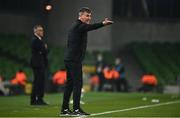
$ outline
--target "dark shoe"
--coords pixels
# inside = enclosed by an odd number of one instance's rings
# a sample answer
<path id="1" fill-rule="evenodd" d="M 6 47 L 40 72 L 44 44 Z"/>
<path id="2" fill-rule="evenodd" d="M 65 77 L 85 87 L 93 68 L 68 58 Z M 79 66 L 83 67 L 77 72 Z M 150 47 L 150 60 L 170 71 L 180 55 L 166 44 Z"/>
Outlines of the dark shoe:
<path id="1" fill-rule="evenodd" d="M 79 116 L 90 115 L 90 114 L 85 112 L 81 109 L 75 109 L 73 112 L 73 116 Z"/>
<path id="2" fill-rule="evenodd" d="M 33 97 L 31 97 L 30 104 L 31 105 L 33 105 L 37 103 L 37 100 Z"/>
<path id="3" fill-rule="evenodd" d="M 40 105 L 47 105 L 49 104 L 43 101 L 38 101 L 40 102 L 36 102 Z"/>
<path id="4" fill-rule="evenodd" d="M 48 105 L 46 102 L 42 101 L 34 101 L 29 104 L 33 105 Z"/>
<path id="5" fill-rule="evenodd" d="M 36 105 L 38 103 L 34 102 L 31 102 L 30 105 Z"/>
<path id="6" fill-rule="evenodd" d="M 58 116 L 71 116 L 72 115 L 72 111 L 69 109 L 62 109 L 60 115 Z"/>

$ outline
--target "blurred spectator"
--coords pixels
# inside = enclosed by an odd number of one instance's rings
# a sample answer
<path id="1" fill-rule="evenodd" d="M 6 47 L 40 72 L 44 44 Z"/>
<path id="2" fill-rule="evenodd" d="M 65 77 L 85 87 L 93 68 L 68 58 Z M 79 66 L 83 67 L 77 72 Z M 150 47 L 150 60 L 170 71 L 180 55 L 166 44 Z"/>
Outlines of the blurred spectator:
<path id="1" fill-rule="evenodd" d="M 15 76 L 11 78 L 13 79 L 10 80 L 10 84 L 8 85 L 7 83 L 7 87 L 8 86 L 10 90 L 10 94 L 13 95 L 17 95 L 25 93 L 24 92 L 25 86 L 27 82 L 27 77 L 24 71 L 20 69 L 21 70 L 17 71 Z"/>
<path id="2" fill-rule="evenodd" d="M 98 90 L 99 82 L 99 78 L 96 74 L 92 74 L 90 78 L 91 91 L 92 90 L 97 91 Z"/>
<path id="3" fill-rule="evenodd" d="M 157 85 L 158 81 L 157 83 L 157 79 L 156 76 L 150 73 L 151 74 L 147 74 L 143 75 L 141 79 L 142 87 L 139 88 L 138 91 L 148 92 L 153 91 L 153 90 Z"/>
<path id="4" fill-rule="evenodd" d="M 120 58 L 116 58 L 115 61 L 115 65 L 114 69 L 119 73 L 119 77 L 115 80 L 116 82 L 116 86 L 118 91 L 124 91 L 124 92 L 128 91 L 128 85 L 125 74 L 125 68 L 123 63 L 122 63 Z"/>
<path id="5" fill-rule="evenodd" d="M 20 69 L 17 73 L 16 72 L 15 78 L 14 78 L 10 81 L 12 85 L 18 85 L 25 86 L 27 79 L 27 77 L 23 70 Z"/>
<path id="6" fill-rule="evenodd" d="M 103 58 L 103 56 L 100 52 L 97 56 L 96 61 L 96 73 L 99 79 L 99 82 L 98 91 L 102 91 L 103 86 L 105 81 L 104 78 L 103 71 L 105 64 Z"/>
<path id="7" fill-rule="evenodd" d="M 104 62 L 103 56 L 100 52 L 97 56 L 96 61 L 96 67 L 104 67 L 105 63 Z"/>
<path id="8" fill-rule="evenodd" d="M 65 70 L 63 69 L 61 69 L 57 71 L 53 76 L 53 82 L 54 84 L 63 85 L 65 84 L 67 75 Z"/>
<path id="9" fill-rule="evenodd" d="M 54 89 L 55 91 L 62 92 L 64 91 L 64 86 L 67 78 L 67 74 L 65 70 L 64 69 L 60 69 L 56 72 L 55 72 L 52 78 Z"/>
<path id="10" fill-rule="evenodd" d="M 116 90 L 116 79 L 118 79 L 120 75 L 119 74 L 114 68 L 112 70 L 110 67 L 106 66 L 103 71 L 104 76 L 106 84 L 112 85 L 111 86 L 111 90 L 114 91 Z"/>
<path id="11" fill-rule="evenodd" d="M 106 80 L 115 80 L 119 78 L 120 76 L 118 72 L 119 71 L 114 70 L 116 69 L 111 69 L 107 66 L 106 66 L 103 71 L 104 76 Z"/>
<path id="12" fill-rule="evenodd" d="M 9 89 L 5 88 L 4 81 L 3 82 L 3 78 L 0 74 L 0 96 L 3 95 L 9 95 Z"/>
<path id="13" fill-rule="evenodd" d="M 93 85 L 93 87 L 98 85 L 99 87 L 98 86 L 98 91 L 102 91 L 102 90 L 104 86 L 104 84 L 110 84 L 113 89 L 114 91 L 114 89 L 118 91 L 121 91 L 122 88 L 122 91 L 128 91 L 128 87 L 126 78 L 125 77 L 125 71 L 124 64 L 122 64 L 120 58 L 116 58 L 115 62 L 115 66 L 116 67 L 112 68 L 107 65 L 105 65 L 102 54 L 100 52 L 97 56 L 96 65 L 96 72 L 97 76 L 95 75 L 91 77 L 91 85 Z"/>

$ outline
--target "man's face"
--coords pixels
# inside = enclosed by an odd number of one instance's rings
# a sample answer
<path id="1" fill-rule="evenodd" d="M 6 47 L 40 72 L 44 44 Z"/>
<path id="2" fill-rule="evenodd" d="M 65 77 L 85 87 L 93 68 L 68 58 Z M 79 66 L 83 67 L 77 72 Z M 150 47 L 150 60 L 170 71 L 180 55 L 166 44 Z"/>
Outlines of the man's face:
<path id="1" fill-rule="evenodd" d="M 117 65 L 121 63 L 121 59 L 119 58 L 118 57 L 115 61 L 116 66 Z"/>
<path id="2" fill-rule="evenodd" d="M 90 24 L 91 18 L 91 13 L 83 12 L 81 14 L 80 12 L 79 18 L 83 23 Z"/>
<path id="3" fill-rule="evenodd" d="M 44 35 L 44 31 L 42 27 L 37 27 L 36 31 L 35 32 L 38 36 L 43 37 Z"/>

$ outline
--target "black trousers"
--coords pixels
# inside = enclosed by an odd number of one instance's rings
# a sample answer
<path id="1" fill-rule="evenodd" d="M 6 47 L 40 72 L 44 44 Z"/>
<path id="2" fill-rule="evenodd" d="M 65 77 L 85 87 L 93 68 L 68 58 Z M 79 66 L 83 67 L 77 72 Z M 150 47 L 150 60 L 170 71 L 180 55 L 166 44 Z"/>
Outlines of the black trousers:
<path id="1" fill-rule="evenodd" d="M 67 72 L 67 79 L 65 88 L 64 93 L 63 100 L 62 109 L 66 109 L 69 108 L 69 102 L 71 95 L 72 92 L 73 94 L 73 109 L 79 109 L 80 107 L 80 100 L 81 96 L 82 82 L 83 84 L 82 77 L 82 64 L 80 63 L 71 62 L 65 61 L 65 65 Z"/>
<path id="2" fill-rule="evenodd" d="M 33 68 L 34 77 L 33 84 L 32 92 L 31 97 L 31 102 L 40 101 L 44 100 L 43 99 L 45 86 L 45 77 L 46 71 L 44 70 L 47 70 L 43 67 L 41 68 Z"/>

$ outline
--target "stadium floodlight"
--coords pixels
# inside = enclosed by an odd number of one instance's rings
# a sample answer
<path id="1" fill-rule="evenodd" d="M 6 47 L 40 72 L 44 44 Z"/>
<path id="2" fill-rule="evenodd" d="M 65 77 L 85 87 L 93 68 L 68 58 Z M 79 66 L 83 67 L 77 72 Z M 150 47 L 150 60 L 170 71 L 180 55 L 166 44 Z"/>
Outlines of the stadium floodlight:
<path id="1" fill-rule="evenodd" d="M 52 9 L 52 5 L 48 4 L 45 6 L 45 8 L 47 11 L 51 11 Z"/>

